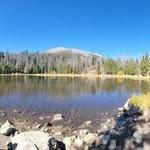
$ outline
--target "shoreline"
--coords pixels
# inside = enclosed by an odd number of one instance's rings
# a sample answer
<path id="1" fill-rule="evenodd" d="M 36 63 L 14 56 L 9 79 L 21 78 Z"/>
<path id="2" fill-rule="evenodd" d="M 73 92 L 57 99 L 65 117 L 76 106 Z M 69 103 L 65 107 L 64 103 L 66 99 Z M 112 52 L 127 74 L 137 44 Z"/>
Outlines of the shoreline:
<path id="1" fill-rule="evenodd" d="M 139 109 L 130 105 L 128 100 L 123 107 L 118 108 L 118 112 L 116 118 L 107 118 L 107 120 L 103 122 L 100 122 L 99 127 L 95 132 L 91 131 L 91 128 L 94 124 L 94 122 L 88 121 L 85 122 L 75 129 L 65 123 L 65 117 L 61 114 L 55 114 L 52 116 L 48 116 L 51 121 L 44 124 L 35 122 L 29 125 L 28 118 L 25 122 L 24 127 L 28 124 L 27 128 L 22 130 L 18 130 L 17 124 L 13 124 L 8 120 L 0 126 L 0 141 L 3 145 L 0 145 L 0 149 L 5 149 L 9 148 L 13 149 L 13 148 L 17 143 L 17 148 L 25 148 L 28 146 L 32 146 L 36 150 L 36 146 L 40 150 L 51 149 L 70 150 L 75 149 L 73 150 L 83 149 L 81 150 L 100 149 L 104 150 L 107 149 L 113 150 L 118 149 L 138 149 L 148 150 L 150 146 L 149 130 L 150 128 L 149 123 L 150 125 L 150 112 L 148 109 L 142 113 Z M 13 112 L 17 114 L 22 113 L 14 109 Z M 21 121 L 17 123 L 22 124 Z M 41 142 L 41 138 L 44 139 Z"/>
<path id="2" fill-rule="evenodd" d="M 92 77 L 96 78 L 100 78 L 103 79 L 107 78 L 118 79 L 125 79 L 140 80 L 146 80 L 150 81 L 150 76 L 134 75 L 106 75 L 90 74 L 46 74 L 42 73 L 44 74 L 0 74 L 0 76 L 29 76 L 44 77 L 73 77 L 71 78 L 78 77 L 86 78 L 84 77 L 89 78 L 94 78 Z"/>

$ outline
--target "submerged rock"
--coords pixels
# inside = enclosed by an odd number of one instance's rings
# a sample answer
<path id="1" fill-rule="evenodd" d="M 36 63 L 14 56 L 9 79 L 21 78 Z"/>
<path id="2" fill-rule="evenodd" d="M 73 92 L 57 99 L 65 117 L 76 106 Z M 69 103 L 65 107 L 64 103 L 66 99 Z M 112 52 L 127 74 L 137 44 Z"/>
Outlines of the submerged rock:
<path id="1" fill-rule="evenodd" d="M 92 121 L 91 120 L 87 120 L 89 121 L 86 121 L 82 124 L 78 127 L 80 128 L 87 128 L 91 126 Z"/>
<path id="2" fill-rule="evenodd" d="M 54 114 L 52 118 L 52 122 L 60 121 L 64 119 L 64 116 L 61 114 Z"/>

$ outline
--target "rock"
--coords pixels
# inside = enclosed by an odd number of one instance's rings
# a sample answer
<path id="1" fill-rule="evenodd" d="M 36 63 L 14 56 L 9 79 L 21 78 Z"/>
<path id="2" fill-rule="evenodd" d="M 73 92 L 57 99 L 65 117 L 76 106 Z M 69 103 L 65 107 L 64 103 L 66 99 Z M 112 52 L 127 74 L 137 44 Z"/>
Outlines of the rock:
<path id="1" fill-rule="evenodd" d="M 150 110 L 146 110 L 144 111 L 143 112 L 143 116 L 142 116 L 145 121 L 150 121 Z"/>
<path id="2" fill-rule="evenodd" d="M 47 132 L 48 132 L 50 126 L 52 126 L 52 124 L 48 122 L 48 123 L 45 124 L 40 130 L 40 131 Z"/>
<path id="3" fill-rule="evenodd" d="M 51 119 L 53 117 L 51 116 L 45 116 L 46 119 Z"/>
<path id="4" fill-rule="evenodd" d="M 77 136 L 80 138 L 84 138 L 89 132 L 89 130 L 87 129 L 81 129 L 77 132 Z"/>
<path id="5" fill-rule="evenodd" d="M 115 121 L 110 119 L 109 120 L 108 118 L 106 122 L 102 122 L 100 125 L 100 130 L 98 131 L 102 132 L 105 132 L 111 129 L 115 126 Z"/>
<path id="6" fill-rule="evenodd" d="M 135 139 L 136 143 L 140 144 L 141 143 L 143 142 L 143 138 L 142 134 L 138 131 L 137 131 L 135 132 L 134 132 L 133 136 Z"/>
<path id="7" fill-rule="evenodd" d="M 0 150 L 7 149 L 7 144 L 10 140 L 10 137 L 5 136 L 0 134 Z"/>
<path id="8" fill-rule="evenodd" d="M 110 139 L 110 135 L 105 135 L 102 139 L 102 143 L 103 145 L 107 145 Z"/>
<path id="9" fill-rule="evenodd" d="M 144 142 L 143 146 L 143 150 L 149 150 L 150 148 L 150 143 L 146 142 Z"/>
<path id="10" fill-rule="evenodd" d="M 1 115 L 2 117 L 6 117 L 7 115 L 7 113 L 6 112 L 2 112 Z"/>
<path id="11" fill-rule="evenodd" d="M 28 125 L 28 129 L 31 129 L 33 127 L 29 126 Z"/>
<path id="12" fill-rule="evenodd" d="M 64 145 L 65 143 L 66 149 L 67 150 L 72 150 L 70 149 L 71 145 L 76 138 L 76 136 L 71 136 L 69 137 L 65 137 L 63 140 Z"/>
<path id="13" fill-rule="evenodd" d="M 12 124 L 7 120 L 2 126 L 1 124 L 0 130 L 0 134 L 7 136 L 13 135 L 16 131 L 16 130 Z"/>
<path id="14" fill-rule="evenodd" d="M 55 114 L 54 116 L 53 114 L 52 121 L 52 122 L 59 121 L 64 119 L 64 116 L 61 114 Z"/>
<path id="15" fill-rule="evenodd" d="M 129 110 L 130 108 L 129 102 L 130 100 L 129 98 L 124 105 L 123 107 L 125 110 Z"/>
<path id="16" fill-rule="evenodd" d="M 39 119 L 43 121 L 45 118 L 42 116 L 40 116 Z"/>
<path id="17" fill-rule="evenodd" d="M 37 129 L 41 128 L 41 126 L 42 125 L 38 124 L 36 126 Z"/>
<path id="18" fill-rule="evenodd" d="M 44 126 L 46 127 L 48 127 L 52 126 L 52 123 L 48 122 L 47 123 L 46 122 Z"/>
<path id="19" fill-rule="evenodd" d="M 16 109 L 13 109 L 13 113 L 20 113 L 20 111 Z"/>
<path id="20" fill-rule="evenodd" d="M 111 150 L 115 150 L 116 148 L 116 140 L 110 140 L 109 148 L 107 149 Z"/>
<path id="21" fill-rule="evenodd" d="M 124 111 L 124 107 L 118 107 L 118 111 L 120 112 Z"/>
<path id="22" fill-rule="evenodd" d="M 43 150 L 47 150 L 55 144 L 51 142 L 53 141 L 51 136 L 47 133 L 46 133 L 39 131 L 30 131 L 28 132 L 23 132 L 11 138 L 11 141 L 13 145 L 17 144 L 19 145 L 20 143 L 29 141 L 33 143 L 38 149 Z"/>
<path id="23" fill-rule="evenodd" d="M 56 132 L 55 135 L 58 136 L 62 135 L 62 132 L 60 131 L 58 132 Z"/>
<path id="24" fill-rule="evenodd" d="M 135 115 L 139 113 L 139 109 L 137 107 L 131 106 L 130 107 L 130 108 L 127 113 L 129 115 Z"/>
<path id="25" fill-rule="evenodd" d="M 51 138 L 49 142 L 49 150 L 54 150 L 59 149 L 59 144 L 55 138 Z"/>
<path id="26" fill-rule="evenodd" d="M 92 122 L 90 120 L 83 123 L 83 124 L 78 127 L 80 128 L 86 128 L 90 126 Z"/>
<path id="27" fill-rule="evenodd" d="M 81 139 L 79 138 L 77 138 L 73 141 L 75 142 L 71 145 L 70 150 L 89 150 L 89 146 Z"/>
<path id="28" fill-rule="evenodd" d="M 18 146 L 14 145 L 12 147 L 13 149 L 18 150 L 38 150 L 36 146 L 30 141 L 23 141 L 18 144 L 16 145 Z"/>
<path id="29" fill-rule="evenodd" d="M 79 149 L 83 144 L 84 143 L 82 139 L 78 138 L 76 138 L 74 142 L 75 146 L 76 145 Z"/>
<path id="30" fill-rule="evenodd" d="M 92 122 L 91 120 L 84 122 L 85 127 L 86 126 L 90 126 Z"/>
<path id="31" fill-rule="evenodd" d="M 55 135 L 55 133 L 62 131 L 61 132 L 63 131 L 63 127 L 65 127 L 61 125 L 59 126 L 53 126 L 49 129 L 51 129 L 51 133 Z"/>
<path id="32" fill-rule="evenodd" d="M 98 134 L 92 133 L 87 133 L 89 134 L 85 135 L 84 140 L 83 138 L 84 142 L 85 142 L 89 145 L 93 145 L 96 146 L 100 144 L 100 138 L 96 135 Z"/>

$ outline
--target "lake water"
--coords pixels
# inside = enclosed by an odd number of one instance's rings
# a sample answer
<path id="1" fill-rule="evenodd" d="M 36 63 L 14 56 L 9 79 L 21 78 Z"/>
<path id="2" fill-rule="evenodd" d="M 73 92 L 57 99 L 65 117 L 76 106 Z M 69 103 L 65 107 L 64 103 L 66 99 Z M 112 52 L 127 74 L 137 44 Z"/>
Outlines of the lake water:
<path id="1" fill-rule="evenodd" d="M 98 117 L 100 113 L 106 112 L 110 113 L 114 111 L 119 107 L 123 105 L 129 97 L 150 91 L 150 83 L 145 81 L 128 80 L 118 79 L 109 79 L 89 78 L 85 78 L 73 77 L 75 78 L 67 77 L 50 77 L 16 76 L 0 76 L 0 109 L 6 109 L 10 110 L 15 108 L 16 109 L 28 109 L 32 112 L 33 110 L 38 112 L 47 113 L 47 112 L 52 113 L 56 113 L 61 112 L 70 114 L 74 111 L 78 111 L 81 117 L 85 118 L 85 120 L 93 118 L 94 115 Z"/>

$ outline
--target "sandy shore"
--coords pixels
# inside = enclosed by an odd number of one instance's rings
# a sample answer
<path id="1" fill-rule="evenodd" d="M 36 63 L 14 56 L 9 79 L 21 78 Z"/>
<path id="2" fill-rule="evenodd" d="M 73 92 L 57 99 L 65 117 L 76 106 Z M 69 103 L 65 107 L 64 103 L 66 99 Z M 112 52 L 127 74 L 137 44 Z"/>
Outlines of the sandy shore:
<path id="1" fill-rule="evenodd" d="M 79 77 L 94 78 L 113 78 L 126 79 L 141 80 L 149 80 L 150 82 L 150 76 L 133 75 L 121 75 L 123 76 L 119 75 L 106 75 L 90 74 L 0 74 L 0 76 L 32 76 L 47 77 L 73 77 L 71 78 L 75 77 Z"/>

